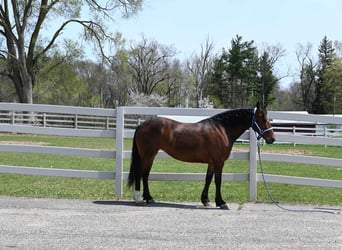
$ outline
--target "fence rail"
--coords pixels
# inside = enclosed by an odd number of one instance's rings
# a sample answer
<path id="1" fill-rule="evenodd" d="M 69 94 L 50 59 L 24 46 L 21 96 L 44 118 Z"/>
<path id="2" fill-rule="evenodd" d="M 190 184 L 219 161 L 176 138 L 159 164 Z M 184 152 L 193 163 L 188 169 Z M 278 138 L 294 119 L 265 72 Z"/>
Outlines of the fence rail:
<path id="1" fill-rule="evenodd" d="M 24 133 L 65 136 L 78 136 L 108 138 L 116 138 L 116 150 L 82 149 L 74 148 L 28 145 L 21 145 L 0 143 L 0 152 L 15 152 L 53 154 L 73 156 L 83 156 L 113 159 L 113 169 L 116 160 L 116 168 L 109 172 L 100 171 L 36 168 L 21 166 L 0 166 L 0 173 L 25 174 L 33 175 L 56 176 L 86 178 L 115 179 L 115 191 L 117 196 L 121 197 L 123 181 L 129 173 L 123 172 L 123 160 L 130 158 L 131 152 L 123 150 L 123 138 L 133 138 L 132 126 L 136 127 L 137 119 L 130 119 L 131 115 L 138 116 L 170 115 L 181 116 L 212 116 L 224 110 L 191 109 L 157 108 L 120 107 L 116 110 L 112 109 L 104 109 L 46 105 L 0 103 L 0 132 Z M 256 170 L 257 159 L 256 150 L 256 140 L 254 132 L 250 129 L 239 138 L 244 141 L 249 141 L 249 152 L 235 152 L 231 153 L 231 159 L 249 160 L 249 174 L 223 174 L 223 181 L 249 181 L 249 200 L 256 200 L 256 183 L 262 179 Z M 342 159 L 336 159 L 321 157 L 262 153 L 263 160 L 313 164 L 342 168 Z M 281 132 L 276 134 L 277 141 L 292 143 L 329 145 L 342 146 L 342 138 L 328 138 L 327 133 L 323 136 Z M 323 187 L 342 188 L 342 180 L 331 180 L 273 175 L 266 175 L 268 182 L 319 186 Z M 287 120 L 306 121 L 316 123 L 328 123 L 342 125 L 342 117 L 333 117 L 276 112 L 269 112 L 271 118 L 279 120 Z M 204 180 L 205 174 L 181 173 L 151 173 L 151 180 Z M 170 158 L 163 152 L 159 152 L 157 158 Z"/>
<path id="2" fill-rule="evenodd" d="M 26 113 L 22 111 L 8 111 L 0 110 L 0 124 L 18 125 L 29 124 L 33 126 L 42 127 L 64 128 L 87 129 L 104 130 L 102 129 L 111 130 L 115 130 L 116 126 L 116 117 L 108 116 L 88 115 L 76 113 L 72 114 L 44 112 L 32 112 Z M 286 126 L 273 126 L 279 135 L 279 133 L 298 135 L 312 136 L 333 137 L 342 136 L 342 128 L 314 127 L 316 128 L 308 127 L 300 127 L 288 125 Z M 130 129 L 134 129 L 145 120 L 140 118 L 131 118 L 125 117 L 125 128 Z"/>

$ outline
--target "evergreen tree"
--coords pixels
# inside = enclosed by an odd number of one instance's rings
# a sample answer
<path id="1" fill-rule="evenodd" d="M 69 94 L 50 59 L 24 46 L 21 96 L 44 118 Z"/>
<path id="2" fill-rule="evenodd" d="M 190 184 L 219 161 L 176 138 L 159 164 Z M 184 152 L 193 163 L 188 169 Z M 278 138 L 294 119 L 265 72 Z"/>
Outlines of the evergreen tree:
<path id="1" fill-rule="evenodd" d="M 250 90 L 254 83 L 256 78 L 257 62 L 257 51 L 255 46 L 254 48 L 254 41 L 244 42 L 242 41 L 242 37 L 237 35 L 235 39 L 232 39 L 231 44 L 231 48 L 228 54 L 228 61 L 229 63 L 227 69 L 228 83 L 227 81 L 230 94 L 229 97 L 231 105 L 231 108 L 245 107 L 249 105 Z"/>
<path id="2" fill-rule="evenodd" d="M 325 99 L 330 95 L 327 92 L 327 88 L 324 87 L 325 81 L 324 76 L 327 71 L 331 66 L 333 61 L 334 49 L 331 41 L 325 36 L 322 40 L 319 47 L 318 52 L 319 50 L 319 63 L 318 70 L 317 74 L 318 78 L 316 82 L 315 89 L 315 98 L 312 105 L 312 112 L 316 114 L 325 114 L 329 112 L 329 111 L 328 107 L 323 103 L 327 103 Z"/>
<path id="3" fill-rule="evenodd" d="M 228 62 L 228 55 L 225 50 L 223 50 L 221 55 L 219 58 L 215 58 L 213 62 L 213 68 L 208 89 L 208 94 L 214 102 L 215 106 L 218 107 L 224 108 L 229 106 L 229 103 L 227 97 L 229 93 L 228 90 L 227 77 L 226 70 Z"/>
<path id="4" fill-rule="evenodd" d="M 261 102 L 263 106 L 266 106 L 272 103 L 275 99 L 274 95 L 274 91 L 278 81 L 278 79 L 274 76 L 273 71 L 273 65 L 270 58 L 269 53 L 265 51 L 259 59 L 258 66 L 258 76 L 255 83 L 254 88 L 253 94 L 252 103 L 256 103 L 257 101 Z"/>
<path id="5" fill-rule="evenodd" d="M 223 49 L 221 56 L 218 59 L 214 60 L 214 65 L 212 78 L 212 86 L 217 86 L 212 88 L 213 94 L 216 98 L 218 98 L 225 108 L 234 108 L 245 107 L 249 105 L 252 87 L 255 83 L 257 74 L 257 51 L 253 41 L 243 42 L 242 37 L 237 35 L 234 39 L 231 40 L 231 48 L 227 51 Z"/>
<path id="6" fill-rule="evenodd" d="M 325 71 L 324 76 L 324 84 L 322 87 L 322 93 L 325 93 L 324 98 L 322 98 L 322 105 L 328 113 L 333 114 L 342 114 L 342 61 L 340 57 L 334 56 L 330 67 Z"/>

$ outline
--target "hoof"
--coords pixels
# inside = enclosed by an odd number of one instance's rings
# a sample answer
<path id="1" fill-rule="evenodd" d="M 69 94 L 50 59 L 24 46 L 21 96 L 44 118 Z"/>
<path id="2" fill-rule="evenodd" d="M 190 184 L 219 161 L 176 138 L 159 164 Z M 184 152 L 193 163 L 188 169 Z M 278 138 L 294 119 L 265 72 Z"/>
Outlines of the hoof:
<path id="1" fill-rule="evenodd" d="M 154 204 L 155 203 L 154 199 L 150 199 L 145 201 L 147 202 L 145 203 L 150 204 Z"/>
<path id="2" fill-rule="evenodd" d="M 143 200 L 138 200 L 140 201 L 136 201 L 135 204 L 138 206 L 145 206 L 146 204 L 147 203 Z"/>
<path id="3" fill-rule="evenodd" d="M 211 206 L 210 202 L 205 202 L 202 204 L 206 207 L 210 207 Z"/>
<path id="4" fill-rule="evenodd" d="M 227 204 L 223 204 L 219 206 L 220 208 L 225 210 L 229 210 L 229 208 Z"/>

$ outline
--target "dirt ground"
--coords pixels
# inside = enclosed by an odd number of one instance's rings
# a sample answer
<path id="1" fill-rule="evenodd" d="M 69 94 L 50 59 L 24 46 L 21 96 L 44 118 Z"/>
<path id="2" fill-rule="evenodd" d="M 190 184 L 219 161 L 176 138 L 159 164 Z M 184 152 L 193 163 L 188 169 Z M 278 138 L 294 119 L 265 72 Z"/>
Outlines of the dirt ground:
<path id="1" fill-rule="evenodd" d="M 306 212 L 290 212 L 282 210 L 274 205 L 249 203 L 241 205 L 237 204 L 229 204 L 230 210 L 223 210 L 216 208 L 206 208 L 198 203 L 175 203 L 161 202 L 146 206 L 137 206 L 131 201 L 100 201 L 45 199 L 15 198 L 0 197 L 0 249 L 223 249 L 342 249 L 342 207 L 331 207 L 327 208 L 330 213 Z M 299 209 L 309 209 L 318 210 L 313 206 L 305 206 L 299 207 L 290 205 L 286 208 Z"/>

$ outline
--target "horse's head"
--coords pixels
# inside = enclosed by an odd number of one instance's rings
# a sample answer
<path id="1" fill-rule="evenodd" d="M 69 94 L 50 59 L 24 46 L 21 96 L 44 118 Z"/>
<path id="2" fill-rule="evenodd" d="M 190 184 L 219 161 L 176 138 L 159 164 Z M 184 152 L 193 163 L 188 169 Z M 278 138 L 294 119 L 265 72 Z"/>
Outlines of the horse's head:
<path id="1" fill-rule="evenodd" d="M 267 144 L 271 144 L 275 141 L 275 137 L 272 126 L 271 126 L 265 107 L 260 107 L 259 101 L 254 110 L 254 112 L 252 120 L 252 125 L 251 125 L 254 131 L 258 133 L 258 139 L 262 138 L 265 139 L 265 140 Z"/>

